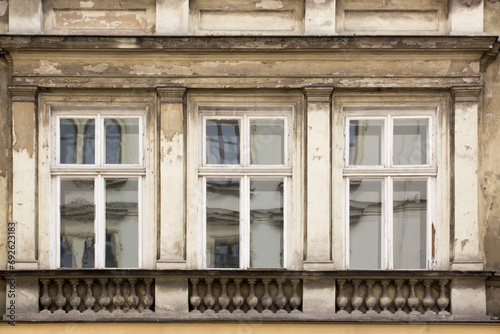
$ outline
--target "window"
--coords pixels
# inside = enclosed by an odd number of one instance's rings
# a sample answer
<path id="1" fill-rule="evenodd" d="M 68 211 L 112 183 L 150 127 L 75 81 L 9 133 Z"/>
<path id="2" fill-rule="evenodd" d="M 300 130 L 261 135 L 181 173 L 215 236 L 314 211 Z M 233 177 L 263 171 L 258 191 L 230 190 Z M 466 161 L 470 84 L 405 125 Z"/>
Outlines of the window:
<path id="1" fill-rule="evenodd" d="M 145 175 L 145 167 L 143 153 L 144 115 L 140 113 L 111 111 L 106 112 L 86 110 L 81 112 L 69 111 L 54 111 L 52 121 L 52 139 L 55 143 L 51 161 L 51 177 L 52 181 L 54 210 L 57 223 L 57 249 L 55 253 L 57 268 L 135 268 L 140 266 L 140 241 L 142 217 L 142 191 Z"/>
<path id="2" fill-rule="evenodd" d="M 344 173 L 346 208 L 345 223 L 348 269 L 420 269 L 433 268 L 435 255 L 434 237 L 435 231 L 432 223 L 435 218 L 436 186 L 437 171 L 435 131 L 436 127 L 436 109 L 423 107 L 419 109 L 391 108 L 377 108 L 369 109 L 344 107 L 345 140 Z"/>
<path id="3" fill-rule="evenodd" d="M 281 107 L 255 108 L 238 107 L 218 108 L 204 107 L 199 109 L 200 143 L 200 151 L 198 175 L 203 194 L 202 219 L 204 254 L 203 266 L 207 268 L 281 268 L 286 266 L 286 235 L 292 174 L 291 151 L 292 108 Z"/>

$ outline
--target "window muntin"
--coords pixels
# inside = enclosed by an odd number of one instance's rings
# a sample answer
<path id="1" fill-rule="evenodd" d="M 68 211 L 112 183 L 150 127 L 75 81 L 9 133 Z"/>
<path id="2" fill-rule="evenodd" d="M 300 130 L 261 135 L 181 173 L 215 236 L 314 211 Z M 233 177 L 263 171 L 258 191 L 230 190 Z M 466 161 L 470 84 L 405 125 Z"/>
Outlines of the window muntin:
<path id="1" fill-rule="evenodd" d="M 143 154 L 144 115 L 140 114 L 122 116 L 112 112 L 108 114 L 89 111 L 75 117 L 71 112 L 54 112 L 54 138 L 56 142 L 51 168 L 53 183 L 56 188 L 55 210 L 58 223 L 56 262 L 57 267 L 72 268 L 98 268 L 109 267 L 132 268 L 140 267 L 140 245 L 142 206 L 141 196 L 145 173 Z"/>
<path id="2" fill-rule="evenodd" d="M 204 261 L 203 266 L 207 268 L 281 268 L 285 265 L 286 221 L 288 183 L 291 181 L 290 144 L 291 112 L 249 112 L 235 108 L 215 113 L 201 113 L 200 121 L 201 135 L 200 148 L 202 148 L 199 172 L 204 201 L 203 210 Z"/>
<path id="3" fill-rule="evenodd" d="M 433 112 L 417 112 L 409 116 L 406 110 L 401 111 L 395 110 L 384 111 L 376 110 L 373 114 L 386 114 L 381 116 L 367 116 L 366 112 L 358 111 L 346 111 L 345 124 L 345 134 L 346 142 L 344 174 L 347 204 L 346 213 L 347 248 L 346 259 L 347 267 L 353 269 L 420 269 L 431 268 L 433 264 L 431 227 L 433 218 L 432 202 L 437 174 L 434 137 L 431 130 L 436 128 L 434 123 L 436 118 Z"/>

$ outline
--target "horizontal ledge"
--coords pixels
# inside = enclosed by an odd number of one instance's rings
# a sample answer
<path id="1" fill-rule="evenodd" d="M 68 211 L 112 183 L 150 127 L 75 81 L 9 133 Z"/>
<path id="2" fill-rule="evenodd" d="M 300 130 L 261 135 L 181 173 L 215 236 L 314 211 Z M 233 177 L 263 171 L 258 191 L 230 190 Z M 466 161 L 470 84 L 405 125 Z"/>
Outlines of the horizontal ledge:
<path id="1" fill-rule="evenodd" d="M 107 175 L 112 176 L 117 175 L 121 176 L 123 175 L 140 176 L 146 174 L 146 168 L 140 167 L 141 168 L 133 167 L 120 167 L 98 168 L 78 168 L 70 167 L 72 168 L 60 167 L 51 167 L 51 175 L 57 175 L 61 176 L 65 175 L 70 176 L 93 175 Z"/>
<path id="2" fill-rule="evenodd" d="M 412 315 L 383 315 L 379 314 L 375 315 L 359 315 L 328 313 L 321 313 L 315 312 L 307 314 L 302 312 L 282 314 L 275 313 L 266 315 L 264 314 L 227 314 L 223 315 L 215 314 L 201 314 L 169 312 L 155 313 L 156 312 L 146 313 L 137 313 L 132 315 L 128 313 L 124 313 L 118 316 L 111 313 L 108 315 L 82 313 L 81 315 L 67 314 L 62 315 L 33 313 L 16 314 L 16 322 L 55 322 L 62 321 L 85 322 L 93 321 L 100 322 L 211 322 L 215 321 L 228 322 L 239 322 L 243 321 L 250 322 L 340 322 L 348 321 L 365 322 L 476 322 L 485 322 L 500 323 L 487 316 L 481 317 L 467 316 L 469 317 L 459 317 L 451 315 L 428 314 Z M 10 320 L 5 315 L 3 320 Z"/>
<path id="3" fill-rule="evenodd" d="M 436 176 L 438 171 L 437 167 L 424 167 L 420 168 L 416 167 L 410 167 L 406 168 L 379 168 L 375 169 L 357 168 L 343 168 L 343 176 L 354 176 L 358 177 L 369 176 L 400 176 L 404 177 L 423 176 Z"/>
<path id="4" fill-rule="evenodd" d="M 19 276 L 45 278 L 69 278 L 73 277 L 84 278 L 113 278 L 117 277 L 140 278 L 160 278 L 164 277 L 195 278 L 200 278 L 204 277 L 209 278 L 227 277 L 242 278 L 258 278 L 295 277 L 302 278 L 328 276 L 334 278 L 371 278 L 375 279 L 380 278 L 437 278 L 472 277 L 490 277 L 494 275 L 495 271 L 467 271 L 421 270 L 396 270 L 392 271 L 376 270 L 324 270 L 316 271 L 296 270 L 274 269 L 259 270 L 255 269 L 245 270 L 223 270 L 211 269 L 195 270 L 165 269 L 163 270 L 153 269 L 45 269 L 40 270 L 0 270 L 0 276 L 4 277 Z"/>
<path id="5" fill-rule="evenodd" d="M 226 165 L 222 165 L 219 167 L 198 167 L 198 175 L 202 176 L 215 175 L 249 175 L 253 174 L 274 176 L 272 175 L 281 176 L 287 176 L 292 174 L 292 167 L 282 167 L 280 166 L 274 167 L 271 165 L 267 165 L 260 167 L 233 167 Z"/>
<path id="6" fill-rule="evenodd" d="M 423 50 L 479 50 L 488 51 L 492 50 L 497 39 L 497 36 L 449 36 L 419 35 L 359 36 L 313 36 L 305 35 L 279 36 L 275 35 L 259 36 L 162 36 L 134 35 L 130 36 L 88 35 L 75 36 L 65 35 L 25 35 L 3 34 L 0 37 L 0 47 L 6 49 L 119 49 L 123 50 L 138 49 L 195 50 L 206 50 L 211 49 L 220 51 L 220 49 L 233 50 L 237 49 L 253 51 L 258 50 L 298 50 L 307 49 L 322 50 L 371 49 L 394 50 L 410 50 L 414 49 Z"/>

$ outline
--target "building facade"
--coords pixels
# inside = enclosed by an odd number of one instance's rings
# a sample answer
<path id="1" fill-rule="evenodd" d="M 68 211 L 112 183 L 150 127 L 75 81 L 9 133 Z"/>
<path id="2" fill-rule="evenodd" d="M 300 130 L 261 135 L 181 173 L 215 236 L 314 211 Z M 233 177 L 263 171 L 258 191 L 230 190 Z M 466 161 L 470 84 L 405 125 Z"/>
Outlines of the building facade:
<path id="1" fill-rule="evenodd" d="M 206 331 L 258 333 L 318 331 L 365 332 L 497 332 L 500 311 L 500 229 L 498 153 L 500 115 L 499 2 L 495 0 L 227 0 L 108 0 L 1 0 L 0 5 L 0 141 L 0 260 L 0 312 L 3 316 L 0 330 L 82 332 L 90 329 L 122 332 L 142 330 L 199 332 Z"/>

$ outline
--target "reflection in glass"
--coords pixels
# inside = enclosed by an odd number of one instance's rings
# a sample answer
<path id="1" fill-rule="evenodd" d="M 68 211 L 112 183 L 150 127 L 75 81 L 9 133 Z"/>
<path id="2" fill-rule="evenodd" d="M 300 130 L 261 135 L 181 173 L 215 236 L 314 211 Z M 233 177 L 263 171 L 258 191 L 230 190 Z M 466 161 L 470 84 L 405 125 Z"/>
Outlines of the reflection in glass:
<path id="1" fill-rule="evenodd" d="M 116 119 L 105 119 L 106 143 L 106 164 L 139 164 L 139 118 L 118 118 Z"/>
<path id="2" fill-rule="evenodd" d="M 138 267 L 138 215 L 139 211 L 138 202 L 138 178 L 105 178 L 105 185 L 106 192 L 105 199 L 106 234 L 105 257 L 105 267 L 112 267 L 133 268 Z"/>
<path id="3" fill-rule="evenodd" d="M 426 239 L 427 205 L 427 179 L 423 178 L 406 178 L 402 179 L 398 178 L 393 181 L 394 194 L 393 195 L 393 230 L 394 250 L 393 248 L 394 269 L 426 269 Z"/>
<path id="4" fill-rule="evenodd" d="M 278 268 L 283 267 L 283 211 L 284 207 L 283 196 L 283 189 L 284 181 L 282 178 L 276 179 L 252 179 L 250 181 L 250 267 L 255 268 Z"/>
<path id="5" fill-rule="evenodd" d="M 250 121 L 250 156 L 251 164 L 258 165 L 275 165 L 284 164 L 284 120 L 280 119 L 255 119 Z"/>
<path id="6" fill-rule="evenodd" d="M 240 179 L 207 179 L 206 184 L 206 268 L 239 268 L 239 224 L 240 214 L 239 210 L 240 192 Z"/>
<path id="7" fill-rule="evenodd" d="M 206 158 L 207 164 L 240 164 L 240 139 L 239 120 L 206 120 Z"/>
<path id="8" fill-rule="evenodd" d="M 382 165 L 382 137 L 384 124 L 384 120 L 350 120 L 349 133 L 349 165 Z"/>
<path id="9" fill-rule="evenodd" d="M 95 119 L 60 119 L 60 127 L 59 131 L 60 137 L 60 164 L 94 164 L 95 160 L 94 154 L 95 148 Z"/>
<path id="10" fill-rule="evenodd" d="M 383 201 L 383 187 L 384 181 L 379 179 L 350 179 L 349 186 L 349 213 L 350 235 L 350 269 L 381 269 L 381 264 L 382 213 Z"/>
<path id="11" fill-rule="evenodd" d="M 394 134 L 393 143 L 394 165 L 421 165 L 428 164 L 427 144 L 428 140 L 428 119 L 405 119 L 394 119 Z"/>
<path id="12" fill-rule="evenodd" d="M 60 184 L 60 268 L 94 268 L 95 243 L 94 236 L 94 221 L 95 217 L 94 194 L 94 179 L 61 179 Z"/>

